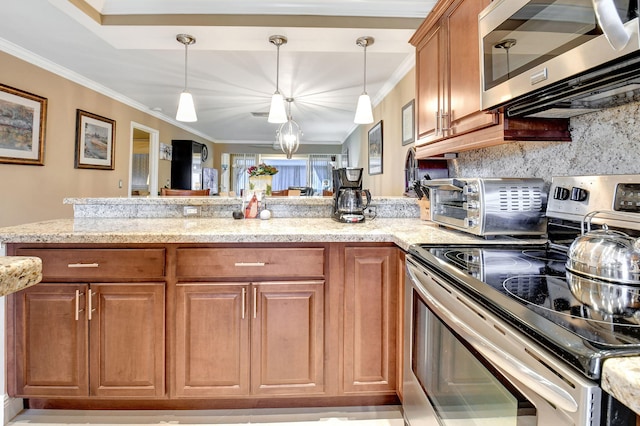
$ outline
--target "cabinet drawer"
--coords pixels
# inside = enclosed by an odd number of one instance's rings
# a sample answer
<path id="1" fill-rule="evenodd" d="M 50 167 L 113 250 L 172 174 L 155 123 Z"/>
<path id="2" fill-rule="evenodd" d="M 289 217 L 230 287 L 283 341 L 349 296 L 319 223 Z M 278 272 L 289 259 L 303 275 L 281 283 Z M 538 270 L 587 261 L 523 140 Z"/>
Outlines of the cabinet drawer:
<path id="1" fill-rule="evenodd" d="M 241 278 L 264 277 L 324 277 L 324 248 L 186 248 L 177 250 L 177 277 L 182 278 Z"/>
<path id="2" fill-rule="evenodd" d="M 22 256 L 35 256 L 42 259 L 43 267 L 43 281 L 60 279 L 89 280 L 99 280 L 143 278 L 155 278 L 165 276 L 165 249 L 161 248 L 139 249 L 39 249 L 19 248 L 16 254 Z"/>

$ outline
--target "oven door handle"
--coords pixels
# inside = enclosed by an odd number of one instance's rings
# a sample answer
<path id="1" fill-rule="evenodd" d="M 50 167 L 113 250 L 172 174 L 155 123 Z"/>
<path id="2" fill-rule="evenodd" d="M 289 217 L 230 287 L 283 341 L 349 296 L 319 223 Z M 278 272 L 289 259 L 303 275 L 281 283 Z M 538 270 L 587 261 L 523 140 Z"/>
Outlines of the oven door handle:
<path id="1" fill-rule="evenodd" d="M 437 310 L 441 318 L 446 318 L 457 326 L 458 334 L 464 334 L 465 339 L 479 352 L 496 367 L 504 370 L 532 390 L 557 406 L 569 412 L 577 412 L 578 405 L 568 392 L 548 380 L 513 357 L 501 351 L 492 343 L 476 332 L 457 316 L 438 301 L 429 293 L 421 292 L 428 300 L 433 310 Z M 423 286 L 428 287 L 428 283 L 424 283 L 419 279 L 411 268 L 407 268 L 413 280 L 420 282 Z M 434 278 L 429 276 L 437 285 Z"/>

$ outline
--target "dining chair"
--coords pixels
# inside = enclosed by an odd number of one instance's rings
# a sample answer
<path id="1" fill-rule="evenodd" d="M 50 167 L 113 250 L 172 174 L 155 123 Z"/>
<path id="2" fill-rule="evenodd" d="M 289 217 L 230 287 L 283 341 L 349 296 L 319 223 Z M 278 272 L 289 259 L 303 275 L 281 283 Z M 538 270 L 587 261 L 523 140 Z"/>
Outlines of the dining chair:
<path id="1" fill-rule="evenodd" d="M 208 196 L 210 192 L 210 189 L 196 190 L 177 189 L 161 188 L 161 196 Z"/>

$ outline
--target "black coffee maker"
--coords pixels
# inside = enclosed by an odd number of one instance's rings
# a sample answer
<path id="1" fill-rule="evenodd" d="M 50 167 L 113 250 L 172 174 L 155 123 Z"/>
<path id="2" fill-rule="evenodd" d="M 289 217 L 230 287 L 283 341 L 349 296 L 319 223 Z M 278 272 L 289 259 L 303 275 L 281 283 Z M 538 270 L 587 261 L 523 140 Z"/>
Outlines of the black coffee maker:
<path id="1" fill-rule="evenodd" d="M 357 223 L 364 222 L 365 218 L 365 209 L 370 205 L 371 197 L 369 190 L 362 190 L 362 168 L 340 168 L 333 170 L 333 197 L 332 218 L 338 222 L 349 223 Z"/>

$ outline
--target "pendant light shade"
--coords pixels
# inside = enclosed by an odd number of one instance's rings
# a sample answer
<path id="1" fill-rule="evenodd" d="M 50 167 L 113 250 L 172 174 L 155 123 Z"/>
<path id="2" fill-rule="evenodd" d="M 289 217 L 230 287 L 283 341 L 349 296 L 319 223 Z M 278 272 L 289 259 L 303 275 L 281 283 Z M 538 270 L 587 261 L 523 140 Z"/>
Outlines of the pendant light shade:
<path id="1" fill-rule="evenodd" d="M 284 105 L 284 98 L 279 92 L 275 92 L 272 97 L 268 120 L 269 123 L 283 123 L 287 121 L 287 118 Z"/>
<path id="2" fill-rule="evenodd" d="M 188 46 L 195 43 L 196 39 L 192 36 L 187 34 L 178 34 L 176 37 L 177 41 L 181 43 L 185 46 L 185 80 L 184 89 L 180 96 L 176 117 L 176 121 L 189 122 L 197 122 L 197 117 L 193 97 L 188 91 L 187 87 L 188 55 Z"/>
<path id="3" fill-rule="evenodd" d="M 279 35 L 274 35 L 269 38 L 269 42 L 273 44 L 277 47 L 277 58 L 276 81 L 276 90 L 272 97 L 268 120 L 269 123 L 285 123 L 287 120 L 287 115 L 285 109 L 284 99 L 282 95 L 279 91 L 279 52 L 280 46 L 287 43 L 287 37 Z"/>
<path id="4" fill-rule="evenodd" d="M 177 121 L 186 122 L 197 122 L 197 116 L 194 103 L 192 94 L 184 90 L 180 95 L 176 118 Z"/>
<path id="5" fill-rule="evenodd" d="M 364 76 L 363 91 L 358 100 L 354 121 L 357 124 L 368 124 L 373 123 L 373 117 L 371 101 L 369 96 L 366 91 L 366 72 L 367 68 L 366 61 L 366 48 L 374 43 L 374 37 L 364 36 L 366 37 L 361 37 L 356 40 L 357 45 L 364 48 Z"/>
<path id="6" fill-rule="evenodd" d="M 286 122 L 282 124 L 277 132 L 276 137 L 281 149 L 286 155 L 286 159 L 291 159 L 293 154 L 298 150 L 302 133 L 299 125 L 292 119 L 291 110 L 291 104 L 294 100 L 291 98 L 287 98 L 288 106 L 288 117 Z"/>

